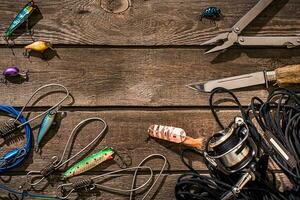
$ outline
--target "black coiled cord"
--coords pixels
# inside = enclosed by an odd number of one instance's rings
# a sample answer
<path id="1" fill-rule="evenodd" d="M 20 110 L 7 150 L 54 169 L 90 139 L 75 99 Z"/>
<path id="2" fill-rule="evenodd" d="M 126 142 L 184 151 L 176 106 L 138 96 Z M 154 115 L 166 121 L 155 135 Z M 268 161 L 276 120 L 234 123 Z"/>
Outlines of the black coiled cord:
<path id="1" fill-rule="evenodd" d="M 233 92 L 223 88 L 216 88 L 212 93 L 209 100 L 210 107 L 213 115 L 216 121 L 223 130 L 224 126 L 220 120 L 215 109 L 213 98 L 216 93 L 224 92 L 230 95 L 239 108 L 240 112 L 250 131 L 250 134 L 256 145 L 272 158 L 291 182 L 293 186 L 291 189 L 282 192 L 277 189 L 274 182 L 272 183 L 268 180 L 260 180 L 254 184 L 248 184 L 235 199 L 242 200 L 300 200 L 300 98 L 295 92 L 282 88 L 278 88 L 271 92 L 265 102 L 257 97 L 252 97 L 250 105 L 246 108 L 243 107 Z M 228 176 L 225 182 L 213 168 L 207 163 L 210 174 L 210 176 L 197 173 L 184 159 L 184 155 L 186 151 L 192 151 L 194 150 L 186 150 L 182 152 L 182 161 L 191 171 L 191 173 L 183 174 L 178 180 L 175 189 L 175 195 L 177 200 L 207 200 L 220 199 L 224 193 L 230 190 L 234 185 L 234 181 L 230 182 L 230 176 Z M 292 169 L 285 160 L 275 151 L 271 147 L 262 136 L 256 128 L 254 120 L 256 120 L 265 134 L 272 134 L 286 149 L 290 154 L 294 156 L 297 164 Z M 203 154 L 194 151 L 201 156 Z"/>

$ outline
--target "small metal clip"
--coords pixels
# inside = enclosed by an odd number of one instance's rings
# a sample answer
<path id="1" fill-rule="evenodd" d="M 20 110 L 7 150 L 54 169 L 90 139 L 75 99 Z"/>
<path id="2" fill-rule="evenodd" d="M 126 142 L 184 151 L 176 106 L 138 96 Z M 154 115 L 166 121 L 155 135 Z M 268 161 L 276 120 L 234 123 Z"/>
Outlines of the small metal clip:
<path id="1" fill-rule="evenodd" d="M 67 99 L 69 95 L 69 91 L 68 90 L 65 86 L 58 84 L 47 84 L 37 89 L 31 96 L 25 105 L 24 105 L 16 118 L 17 119 L 12 119 L 5 121 L 0 121 L 0 137 L 5 139 L 10 138 L 9 136 L 13 133 L 14 133 L 19 129 L 25 125 L 44 115 L 52 110 L 58 109 L 63 102 Z M 18 120 L 29 103 L 38 92 L 48 87 L 53 87 L 56 86 L 63 88 L 65 90 L 66 96 L 63 98 L 56 104 L 49 109 L 45 111 L 31 119 L 21 124 L 17 124 Z"/>
<path id="2" fill-rule="evenodd" d="M 89 179 L 82 180 L 74 183 L 68 183 L 62 184 L 57 187 L 57 197 L 60 199 L 68 199 L 70 195 L 74 192 L 84 189 L 88 192 L 97 188 L 120 193 L 123 194 L 129 193 L 129 199 L 132 200 L 133 196 L 133 192 L 140 190 L 149 186 L 148 190 L 142 199 L 145 199 L 157 182 L 165 169 L 168 162 L 165 156 L 158 154 L 151 154 L 145 158 L 140 162 L 138 166 L 114 171 L 95 176 Z M 130 189 L 117 188 L 106 186 L 102 183 L 104 178 L 117 174 L 119 175 L 123 172 L 127 172 L 129 171 L 133 171 L 133 178 L 132 184 Z M 159 173 L 153 182 L 152 181 L 154 175 L 152 168 L 147 166 L 143 166 L 147 161 L 152 159 L 156 157 L 165 161 L 164 162 Z M 135 186 L 139 170 L 149 170 L 150 174 L 148 179 L 140 186 Z M 97 183 L 98 178 L 101 183 Z M 150 181 L 151 185 L 149 187 Z"/>
<path id="3" fill-rule="evenodd" d="M 76 126 L 72 131 L 65 146 L 64 150 L 59 160 L 59 156 L 55 156 L 51 159 L 54 160 L 47 166 L 43 169 L 39 171 L 32 171 L 28 172 L 26 178 L 27 178 L 27 182 L 32 186 L 36 186 L 48 177 L 55 171 L 76 157 L 84 151 L 89 147 L 91 146 L 102 137 L 105 132 L 107 128 L 107 126 L 106 122 L 102 119 L 97 117 L 92 117 L 94 118 L 89 118 L 82 121 L 78 124 Z M 74 155 L 64 161 L 63 160 L 66 154 L 68 147 L 70 146 L 71 140 L 80 128 L 89 121 L 98 121 L 102 123 L 103 127 L 99 133 L 91 142 L 78 152 Z M 33 179 L 37 179 L 36 181 L 32 182 Z"/>

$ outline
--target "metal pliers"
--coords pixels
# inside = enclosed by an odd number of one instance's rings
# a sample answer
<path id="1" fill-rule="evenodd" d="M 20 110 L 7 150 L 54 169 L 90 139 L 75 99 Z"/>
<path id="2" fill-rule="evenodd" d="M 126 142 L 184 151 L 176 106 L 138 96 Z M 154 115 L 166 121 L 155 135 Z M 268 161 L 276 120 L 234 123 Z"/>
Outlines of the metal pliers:
<path id="1" fill-rule="evenodd" d="M 260 0 L 256 5 L 233 26 L 230 32 L 223 33 L 201 44 L 202 45 L 209 45 L 214 44 L 220 41 L 223 41 L 223 44 L 217 46 L 206 52 L 206 53 L 210 53 L 226 49 L 235 44 L 238 44 L 244 46 L 285 46 L 289 48 L 295 47 L 300 45 L 300 36 L 290 37 L 289 36 L 285 37 L 271 37 L 273 36 L 265 37 L 258 37 L 242 36 L 238 35 L 246 28 L 246 26 L 250 23 L 267 7 L 275 0 Z"/>

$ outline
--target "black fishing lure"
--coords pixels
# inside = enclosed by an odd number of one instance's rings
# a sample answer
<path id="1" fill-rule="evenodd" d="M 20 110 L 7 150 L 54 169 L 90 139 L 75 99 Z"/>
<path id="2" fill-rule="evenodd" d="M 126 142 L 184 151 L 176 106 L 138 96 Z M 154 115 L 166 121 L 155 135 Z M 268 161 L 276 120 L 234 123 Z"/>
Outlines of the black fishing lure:
<path id="1" fill-rule="evenodd" d="M 219 8 L 215 7 L 207 7 L 209 8 L 205 8 L 202 12 L 200 16 L 200 18 L 201 22 L 203 18 L 205 18 L 211 20 L 219 20 L 221 17 L 222 16 L 221 11 Z"/>

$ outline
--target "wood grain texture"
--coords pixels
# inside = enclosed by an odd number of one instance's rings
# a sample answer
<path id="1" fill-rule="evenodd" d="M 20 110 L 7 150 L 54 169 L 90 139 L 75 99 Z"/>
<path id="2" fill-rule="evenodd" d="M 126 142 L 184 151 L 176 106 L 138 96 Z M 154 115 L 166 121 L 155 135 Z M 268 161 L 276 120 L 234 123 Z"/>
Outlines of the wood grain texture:
<path id="1" fill-rule="evenodd" d="M 101 117 L 108 123 L 108 130 L 104 138 L 97 144 L 90 149 L 86 151 L 77 159 L 71 161 L 69 165 L 92 153 L 99 151 L 106 146 L 112 147 L 127 159 L 127 155 L 132 158 L 132 165 L 136 166 L 147 156 L 154 153 L 159 153 L 165 155 L 169 161 L 170 165 L 169 171 L 174 171 L 187 170 L 180 159 L 180 152 L 187 147 L 156 139 L 150 139 L 147 132 L 148 128 L 151 124 L 155 124 L 170 125 L 183 128 L 189 136 L 196 137 L 207 137 L 219 130 L 210 113 L 206 111 L 189 110 L 175 111 L 170 110 L 158 111 L 118 110 L 120 111 L 78 112 L 67 112 L 67 116 L 61 120 L 57 127 L 47 134 L 42 145 L 42 153 L 38 153 L 32 152 L 24 164 L 18 168 L 11 170 L 14 172 L 20 172 L 41 169 L 50 162 L 52 157 L 61 155 L 72 129 L 82 120 L 92 117 Z M 100 131 L 102 124 L 95 122 L 88 124 L 78 133 L 75 142 L 72 141 L 72 149 L 71 154 L 73 155 L 87 145 Z M 195 155 L 191 155 L 191 163 L 196 169 L 203 170 L 207 169 L 199 156 Z M 101 165 L 92 171 L 103 171 L 117 169 L 118 165 L 114 161 Z M 238 113 L 235 111 L 220 112 L 223 121 L 228 122 Z M 13 148 L 21 143 L 12 144 L 4 146 L 1 150 L 2 153 L 8 150 L 8 148 Z M 32 125 L 33 126 L 35 139 L 37 134 L 39 121 L 35 121 Z M 155 170 L 159 170 L 161 166 L 161 161 L 159 160 L 152 165 Z M 33 113 L 30 117 L 34 117 L 37 113 Z"/>
<path id="2" fill-rule="evenodd" d="M 213 3 L 208 0 L 170 0 L 166 1 L 154 0 L 149 1 L 139 0 L 132 1 L 132 6 L 126 11 L 120 14 L 107 13 L 101 6 L 101 0 L 89 0 L 85 1 L 73 0 L 55 0 L 50 2 L 46 1 L 36 1 L 44 18 L 34 26 L 35 31 L 34 38 L 52 41 L 55 44 L 127 45 L 197 45 L 222 32 L 228 31 L 241 17 L 258 2 L 255 0 L 244 1 L 236 0 L 225 2 L 221 0 L 215 0 Z M 250 35 L 297 35 L 300 29 L 299 10 L 300 2 L 296 0 L 287 1 L 281 0 L 275 2 L 264 12 L 245 30 L 245 34 Z M 3 2 L 0 7 L 1 22 L 2 28 L 7 27 L 20 8 L 22 8 L 26 1 L 15 0 Z M 202 10 L 211 5 L 220 7 L 225 17 L 214 25 L 208 21 L 200 22 L 199 17 Z M 31 37 L 23 35 L 14 41 L 19 44 L 25 44 L 32 41 Z M 3 40 L 1 40 L 2 45 L 7 43 Z M 120 2 L 126 1 L 124 0 L 117 0 Z M 116 6 L 111 9 L 118 9 Z"/>
<path id="3" fill-rule="evenodd" d="M 43 18 L 39 20 L 40 15 L 33 16 L 29 23 L 37 22 L 34 28 L 35 32 L 33 38 L 20 31 L 14 38 L 15 45 L 14 56 L 4 40 L 0 38 L 0 68 L 14 65 L 24 70 L 30 69 L 29 82 L 20 82 L 11 79 L 6 86 L 0 85 L 0 104 L 8 104 L 21 107 L 37 88 L 48 83 L 59 83 L 65 85 L 73 95 L 74 101 L 70 100 L 64 104 L 67 115 L 46 137 L 42 145 L 42 154 L 32 152 L 24 164 L 8 173 L 7 177 L 1 176 L 1 181 L 16 189 L 25 179 L 25 174 L 31 170 L 39 170 L 46 166 L 54 155 L 60 155 L 71 131 L 81 120 L 95 116 L 102 117 L 108 124 L 108 130 L 104 138 L 79 158 L 70 162 L 68 167 L 83 157 L 110 145 L 123 156 L 128 155 L 132 158 L 132 166 L 136 166 L 146 156 L 153 153 L 161 153 L 169 159 L 169 167 L 164 174 L 166 178 L 158 190 L 152 190 L 150 199 L 174 199 L 174 186 L 179 175 L 189 170 L 180 161 L 180 153 L 185 147 L 160 140 L 148 139 L 147 130 L 152 123 L 182 127 L 191 137 L 207 137 L 219 130 L 208 108 L 209 94 L 195 92 L 185 87 L 186 84 L 254 72 L 261 70 L 273 70 L 282 66 L 300 63 L 300 48 L 289 49 L 279 48 L 234 48 L 215 54 L 203 55 L 207 47 L 197 47 L 200 43 L 229 30 L 242 16 L 256 4 L 258 0 L 233 0 L 228 2 L 221 0 L 170 0 L 166 1 L 154 0 L 132 0 L 130 8 L 118 14 L 112 13 L 122 11 L 127 5 L 127 0 L 61 0 L 44 1 L 36 0 Z M 299 35 L 300 25 L 300 0 L 277 0 L 251 24 L 246 29 L 242 34 L 268 36 Z M 23 58 L 23 45 L 30 43 L 33 39 L 51 41 L 58 54 L 48 51 L 43 61 L 39 54 L 35 54 L 29 59 Z M 2 32 L 27 1 L 23 0 L 2 1 L 0 7 Z M 92 140 L 101 126 L 94 122 L 81 129 L 72 146 L 71 154 L 75 153 Z M 55 93 L 47 96 L 48 90 L 40 93 L 34 101 L 32 117 L 47 106 L 53 105 L 62 94 Z M 269 93 L 262 85 L 237 91 L 236 93 L 243 105 L 247 105 L 253 95 L 265 99 Z M 200 11 L 209 6 L 216 6 L 221 8 L 224 18 L 214 24 L 205 20 L 201 22 L 199 18 Z M 106 192 L 74 195 L 71 199 L 104 199 L 123 200 L 129 197 Z M 80 177 L 85 177 L 111 171 L 119 168 L 115 161 L 108 161 Z M 189 161 L 195 169 L 207 173 L 205 165 L 197 155 L 189 155 Z M 239 112 L 233 107 L 220 112 L 221 119 L 228 123 Z M 116 187 L 127 187 L 131 181 L 127 178 L 112 179 L 109 185 Z M 0 147 L 0 154 L 23 143 L 23 138 L 15 143 Z M 162 160 L 152 160 L 147 163 L 158 173 L 162 164 Z M 282 188 L 291 185 L 282 174 L 277 173 L 278 180 L 282 180 Z M 56 184 L 48 187 L 42 192 L 55 195 Z M 35 139 L 38 131 L 39 120 L 32 123 Z M 145 180 L 148 173 L 144 171 L 140 179 Z M 0 191 L 0 199 L 5 199 L 6 194 Z M 60 174 L 66 168 L 62 168 L 56 175 Z M 12 180 L 5 181 L 10 175 Z M 72 181 L 79 179 L 75 176 Z"/>
<path id="4" fill-rule="evenodd" d="M 15 56 L 11 53 L 10 49 L 4 48 L 0 50 L 0 66 L 6 66 L 15 65 L 24 70 L 29 69 L 29 81 L 21 84 L 8 83 L 7 86 L 1 84 L 0 91 L 1 95 L 0 104 L 10 104 L 16 106 L 22 106 L 34 91 L 39 87 L 48 83 L 59 83 L 65 85 L 73 95 L 75 100 L 73 106 L 207 106 L 209 93 L 199 93 L 188 88 L 184 85 L 194 82 L 221 78 L 264 70 L 271 70 L 289 64 L 300 64 L 300 49 L 285 50 L 281 49 L 266 49 L 262 50 L 252 49 L 233 49 L 217 56 L 213 55 L 203 55 L 204 51 L 199 49 L 187 48 L 180 49 L 176 48 L 165 49 L 155 48 L 151 49 L 137 48 L 124 49 L 120 48 L 57 48 L 57 52 L 61 59 L 55 57 L 47 62 L 33 56 L 29 59 L 24 58 L 22 49 L 14 48 Z M 264 99 L 268 93 L 263 85 L 237 91 L 236 94 L 244 105 L 248 104 L 251 96 L 257 96 Z M 45 98 L 36 105 L 40 106 L 49 106 L 55 103 L 56 95 Z"/>
<path id="5" fill-rule="evenodd" d="M 175 199 L 174 192 L 174 188 L 176 181 L 180 174 L 166 174 L 168 173 L 162 175 L 159 180 L 155 186 L 151 191 L 146 199 L 169 199 L 167 200 Z M 125 200 L 129 200 L 129 195 L 100 190 L 101 189 L 97 189 L 89 192 L 85 192 L 73 193 L 70 197 L 70 199 L 91 200 L 102 199 Z M 115 187 L 123 189 L 129 189 L 131 185 L 132 177 L 127 174 L 120 177 L 115 177 L 109 176 L 103 181 L 103 185 Z M 22 175 L 16 176 L 5 176 L 1 177 L 0 183 L 3 183 L 3 180 L 5 180 L 5 184 L 11 187 L 16 188 L 22 184 L 26 177 Z M 56 195 L 56 188 L 58 183 L 47 187 L 41 191 L 38 191 L 38 194 Z M 137 180 L 139 185 L 144 183 L 150 177 L 147 175 L 139 175 Z M 142 189 L 135 195 L 136 199 L 139 199 L 143 197 L 148 190 Z M 0 200 L 8 200 L 6 192 L 0 190 Z M 71 182 L 75 182 L 76 180 L 88 178 L 93 176 L 88 176 L 84 175 L 79 178 L 78 177 L 71 180 Z"/>
<path id="6" fill-rule="evenodd" d="M 288 65 L 290 66 L 286 66 L 282 68 L 280 68 L 275 70 L 276 74 L 276 77 L 278 85 L 282 87 L 295 84 L 299 84 L 300 83 L 300 79 L 298 75 L 299 75 L 300 71 L 300 65 Z"/>
<path id="7" fill-rule="evenodd" d="M 168 172 L 175 172 L 188 170 L 180 160 L 181 152 L 188 147 L 181 144 L 177 144 L 158 139 L 148 137 L 147 131 L 150 125 L 155 124 L 165 125 L 177 127 L 184 129 L 188 136 L 205 140 L 213 134 L 220 130 L 211 113 L 205 110 L 186 110 L 176 111 L 172 110 L 156 111 L 120 110 L 112 111 L 82 111 L 66 112 L 66 117 L 60 118 L 61 112 L 57 119 L 57 123 L 41 142 L 41 152 L 31 152 L 27 160 L 19 167 L 10 171 L 11 173 L 29 171 L 44 168 L 51 160 L 52 156 L 61 156 L 71 132 L 76 125 L 83 120 L 93 117 L 100 117 L 104 119 L 108 125 L 107 131 L 101 139 L 85 151 L 77 158 L 71 161 L 67 166 L 70 166 L 88 155 L 99 151 L 105 147 L 112 147 L 126 159 L 131 158 L 132 162 L 132 166 L 136 166 L 147 156 L 153 154 L 162 154 L 166 156 L 169 161 L 169 165 Z M 88 121 L 75 135 L 75 139 L 72 139 L 66 154 L 74 155 L 92 141 L 103 128 L 103 124 L 96 121 Z M 198 170 L 206 170 L 206 166 L 203 162 L 202 158 L 195 154 L 187 154 L 191 165 Z M 222 123 L 229 124 L 235 116 L 239 115 L 239 112 L 232 110 L 218 111 Z M 113 161 L 109 161 L 90 171 L 91 172 L 115 170 L 119 168 L 117 162 Z M 8 145 L 1 145 L 1 154 L 17 146 L 21 146 L 24 140 L 21 138 L 16 143 L 12 143 Z M 39 120 L 32 122 L 33 133 L 35 140 L 37 136 L 39 125 Z M 154 170 L 160 170 L 162 161 L 155 158 L 152 166 Z M 272 162 L 269 166 L 273 169 L 279 169 Z M 30 118 L 38 114 L 34 112 L 30 116 Z M 58 171 L 63 171 L 67 167 L 63 167 Z"/>
<path id="8" fill-rule="evenodd" d="M 174 189 L 176 182 L 178 178 L 181 174 L 172 174 L 164 173 L 160 178 L 155 187 L 151 191 L 146 199 L 175 200 Z M 128 196 L 107 191 L 99 190 L 98 189 L 88 193 L 84 192 L 74 193 L 71 195 L 70 199 L 92 200 L 101 199 L 126 200 L 129 198 Z M 128 188 L 131 186 L 127 183 L 131 183 L 132 177 L 127 174 L 127 175 L 115 178 L 117 177 L 108 176 L 102 184 L 119 188 Z M 21 185 L 25 179 L 25 176 L 21 175 L 16 176 L 4 176 L 0 178 L 2 183 L 4 179 L 7 185 L 14 188 Z M 39 191 L 39 194 L 56 195 L 56 188 L 58 184 L 57 182 L 51 186 L 46 187 L 46 188 Z M 283 173 L 276 173 L 277 180 L 281 182 L 280 187 L 286 188 L 291 184 L 283 178 Z M 142 184 L 150 177 L 147 175 L 139 175 L 137 181 L 138 184 Z M 73 178 L 70 182 L 75 182 L 79 180 L 88 178 L 93 177 L 90 175 L 84 175 L 80 177 Z M 139 192 L 134 196 L 138 199 L 142 198 L 147 190 L 142 190 Z M 7 200 L 7 193 L 0 190 L 0 199 Z M 157 176 L 154 177 L 157 178 Z"/>

